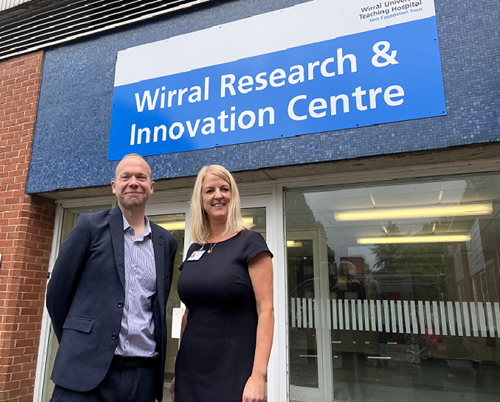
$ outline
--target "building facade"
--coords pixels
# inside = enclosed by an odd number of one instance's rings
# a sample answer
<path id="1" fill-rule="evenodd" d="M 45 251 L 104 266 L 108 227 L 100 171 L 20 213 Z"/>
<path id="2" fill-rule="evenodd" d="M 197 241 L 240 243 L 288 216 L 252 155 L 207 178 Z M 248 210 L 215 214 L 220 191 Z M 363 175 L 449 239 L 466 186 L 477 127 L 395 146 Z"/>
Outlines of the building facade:
<path id="1" fill-rule="evenodd" d="M 226 1 L 142 2 L 142 9 L 131 2 L 114 2 L 124 10 L 100 9 L 99 1 L 33 1 L 0 13 L 2 27 L 34 27 L 36 18 L 59 15 L 59 28 L 39 42 L 0 46 L 0 167 L 0 265 L 0 399 L 8 401 L 49 401 L 52 389 L 50 373 L 57 346 L 44 305 L 45 287 L 60 245 L 80 214 L 117 205 L 109 185 L 120 157 L 133 151 L 146 156 L 157 184 L 147 209 L 148 217 L 171 231 L 179 241 L 178 267 L 189 244 L 189 200 L 195 176 L 203 165 L 221 164 L 233 172 L 241 191 L 244 218 L 264 235 L 273 253 L 276 326 L 266 392 L 269 402 L 433 400 L 491 401 L 499 398 L 500 278 L 500 28 L 500 5 L 494 0 L 484 2 L 429 0 L 342 3 L 334 0 Z M 173 376 L 182 306 L 175 287 L 177 272 L 167 309 L 171 332 L 166 368 L 166 389 Z M 81 25 L 63 24 L 68 14 Z"/>

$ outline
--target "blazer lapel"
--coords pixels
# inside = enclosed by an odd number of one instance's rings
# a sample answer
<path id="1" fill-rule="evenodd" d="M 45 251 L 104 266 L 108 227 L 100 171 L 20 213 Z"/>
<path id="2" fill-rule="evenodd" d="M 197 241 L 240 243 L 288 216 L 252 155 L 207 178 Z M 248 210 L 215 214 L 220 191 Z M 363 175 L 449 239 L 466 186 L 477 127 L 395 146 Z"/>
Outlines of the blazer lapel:
<path id="1" fill-rule="evenodd" d="M 124 243 L 123 224 L 123 220 L 121 212 L 118 206 L 111 210 L 108 217 L 109 221 L 112 243 L 115 261 L 118 272 L 122 286 L 125 290 L 125 276 L 124 253 Z"/>
<path id="2" fill-rule="evenodd" d="M 159 303 L 162 315 L 163 315 L 165 303 L 164 298 L 165 293 L 164 284 L 165 273 L 164 272 L 164 240 L 158 230 L 155 230 L 154 225 L 151 225 L 152 236 L 153 240 L 153 244 L 155 259 L 157 281 L 157 299 Z"/>

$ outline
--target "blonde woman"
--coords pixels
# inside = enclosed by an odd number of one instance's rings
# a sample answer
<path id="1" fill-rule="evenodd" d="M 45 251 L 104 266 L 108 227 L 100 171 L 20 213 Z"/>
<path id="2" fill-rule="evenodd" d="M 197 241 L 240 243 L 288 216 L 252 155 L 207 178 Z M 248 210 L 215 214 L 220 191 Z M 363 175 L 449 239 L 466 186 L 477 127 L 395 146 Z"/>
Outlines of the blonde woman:
<path id="1" fill-rule="evenodd" d="M 239 192 L 232 175 L 220 165 L 203 166 L 197 177 L 191 201 L 191 237 L 194 242 L 190 247 L 178 282 L 178 292 L 187 308 L 183 318 L 181 334 L 181 343 L 176 362 L 176 375 L 170 391 L 175 402 L 259 402 L 264 400 L 266 373 L 271 348 L 274 325 L 272 255 L 261 235 L 248 229 L 241 216 Z"/>

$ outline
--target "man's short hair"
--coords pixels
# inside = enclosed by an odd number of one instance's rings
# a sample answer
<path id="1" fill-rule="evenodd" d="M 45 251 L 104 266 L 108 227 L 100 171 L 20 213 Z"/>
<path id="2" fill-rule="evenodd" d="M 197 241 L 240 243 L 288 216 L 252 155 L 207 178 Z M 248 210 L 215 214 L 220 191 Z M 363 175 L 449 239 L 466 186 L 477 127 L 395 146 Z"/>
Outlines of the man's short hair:
<path id="1" fill-rule="evenodd" d="M 139 154 L 135 153 L 131 153 L 126 155 L 120 160 L 120 161 L 115 168 L 114 180 L 116 181 L 116 179 L 117 169 L 120 163 L 125 159 L 129 157 L 137 157 L 141 159 L 145 162 L 148 167 L 150 183 L 151 182 L 153 181 L 152 176 L 152 172 L 151 168 L 149 164 L 145 159 L 144 157 Z"/>

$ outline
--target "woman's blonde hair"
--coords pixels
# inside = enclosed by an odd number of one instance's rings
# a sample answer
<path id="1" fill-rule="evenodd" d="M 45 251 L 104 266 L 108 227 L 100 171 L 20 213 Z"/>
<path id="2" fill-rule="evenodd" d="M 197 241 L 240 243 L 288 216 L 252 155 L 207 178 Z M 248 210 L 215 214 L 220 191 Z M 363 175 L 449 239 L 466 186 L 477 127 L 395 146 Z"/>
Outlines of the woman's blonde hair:
<path id="1" fill-rule="evenodd" d="M 354 264 L 349 261 L 344 260 L 340 262 L 338 269 L 338 276 L 337 280 L 338 284 L 338 288 L 341 290 L 347 290 L 348 286 L 347 286 L 349 275 L 350 277 L 350 270 L 355 268 Z"/>
<path id="2" fill-rule="evenodd" d="M 231 192 L 231 199 L 229 203 L 229 207 L 225 233 L 236 233 L 248 228 L 241 215 L 239 192 L 235 180 L 229 171 L 220 165 L 210 165 L 202 168 L 198 174 L 193 191 L 191 199 L 191 217 L 190 230 L 191 240 L 202 245 L 206 244 L 206 239 L 210 234 L 210 224 L 206 212 L 204 211 L 202 197 L 202 189 L 203 181 L 207 174 L 211 173 L 223 179 L 229 184 Z"/>

